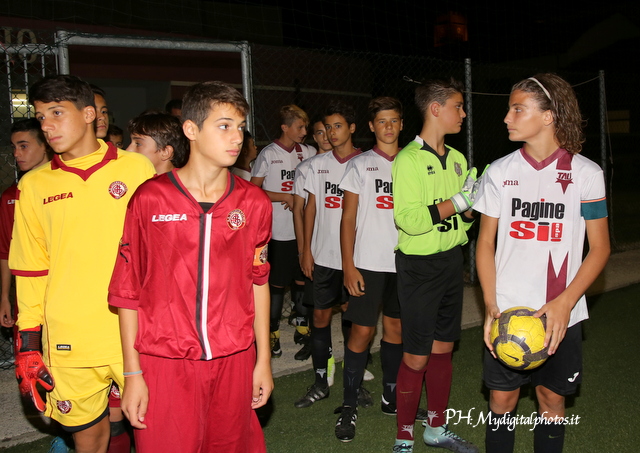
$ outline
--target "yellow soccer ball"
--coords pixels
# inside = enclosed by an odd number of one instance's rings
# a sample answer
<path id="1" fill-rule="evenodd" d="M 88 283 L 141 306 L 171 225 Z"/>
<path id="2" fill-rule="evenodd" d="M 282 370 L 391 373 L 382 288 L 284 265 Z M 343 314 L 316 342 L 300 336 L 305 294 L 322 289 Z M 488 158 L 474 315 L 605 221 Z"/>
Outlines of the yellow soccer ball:
<path id="1" fill-rule="evenodd" d="M 537 311 L 527 307 L 514 307 L 503 312 L 499 318 L 494 320 L 490 334 L 490 340 L 493 346 L 495 354 L 500 361 L 511 368 L 518 370 L 532 370 L 543 364 L 548 357 L 547 348 L 543 347 L 546 330 L 546 317 L 535 318 L 531 316 Z"/>

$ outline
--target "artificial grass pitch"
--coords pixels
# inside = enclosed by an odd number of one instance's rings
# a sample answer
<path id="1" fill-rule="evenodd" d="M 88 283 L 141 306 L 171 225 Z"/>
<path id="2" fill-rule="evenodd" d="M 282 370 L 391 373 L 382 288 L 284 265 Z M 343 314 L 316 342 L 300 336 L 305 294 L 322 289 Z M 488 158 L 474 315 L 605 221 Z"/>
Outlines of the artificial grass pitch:
<path id="1" fill-rule="evenodd" d="M 635 349 L 640 343 L 636 324 L 640 319 L 640 285 L 636 285 L 588 298 L 591 319 L 583 322 L 583 380 L 578 395 L 567 399 L 567 418 L 575 422 L 566 428 L 564 452 L 638 452 L 640 443 L 640 432 L 637 428 L 640 418 L 637 414 L 638 377 L 640 373 L 640 361 L 635 358 Z M 308 409 L 296 409 L 293 404 L 313 381 L 312 371 L 308 371 L 279 378 L 266 415 L 264 430 L 269 452 L 342 452 L 359 453 L 390 452 L 395 438 L 396 430 L 396 418 L 382 413 L 380 409 L 381 377 L 379 354 L 374 354 L 373 365 L 368 366 L 375 376 L 375 380 L 365 383 L 365 387 L 373 393 L 374 407 L 359 409 L 356 436 L 351 443 L 342 443 L 335 438 L 334 427 L 338 416 L 332 413 L 342 403 L 342 363 L 337 366 L 336 379 L 329 398 L 317 402 Z M 485 425 L 478 421 L 481 411 L 486 415 L 488 408 L 488 394 L 482 386 L 482 355 L 484 346 L 481 326 L 463 331 L 453 357 L 453 380 L 449 408 L 460 412 L 463 417 L 470 415 L 470 419 L 458 418 L 458 414 L 450 413 L 449 429 L 484 450 Z M 533 452 L 533 424 L 523 424 L 516 427 L 515 452 Z M 536 409 L 533 389 L 527 388 L 522 390 L 517 412 L 524 417 L 530 416 Z M 444 450 L 427 447 L 421 439 L 424 428 L 416 422 L 414 434 L 416 439 L 414 452 L 436 452 Z M 426 407 L 424 400 L 420 407 Z"/>
<path id="2" fill-rule="evenodd" d="M 637 322 L 640 318 L 640 283 L 625 288 L 589 298 L 590 320 L 583 323 L 584 377 L 578 396 L 567 399 L 567 417 L 579 422 L 566 428 L 564 452 L 637 452 L 640 444 L 640 432 L 637 428 L 640 418 L 637 414 L 637 395 L 640 364 L 635 355 L 639 342 Z M 373 364 L 369 368 L 376 378 L 364 384 L 372 392 L 375 403 L 373 407 L 359 410 L 356 437 L 351 443 L 341 443 L 334 437 L 334 427 L 338 416 L 332 413 L 342 402 L 342 366 L 338 363 L 335 382 L 329 397 L 305 409 L 295 409 L 293 402 L 303 395 L 313 378 L 311 370 L 276 379 L 276 387 L 269 404 L 260 413 L 269 453 L 390 452 L 396 433 L 395 417 L 386 415 L 380 411 L 381 377 L 379 354 L 374 354 Z M 449 408 L 471 416 L 469 420 L 455 416 L 449 422 L 452 431 L 479 446 L 484 451 L 485 424 L 477 424 L 480 412 L 487 413 L 487 395 L 482 386 L 482 327 L 476 327 L 464 331 L 454 355 L 454 373 Z M 532 425 L 523 424 L 516 427 L 515 453 L 534 451 Z M 517 414 L 527 417 L 536 410 L 532 391 L 528 388 L 522 391 Z M 47 452 L 49 439 L 1 450 L 8 453 Z M 432 452 L 445 451 L 425 446 L 421 440 L 423 428 L 416 422 L 414 452 Z"/>

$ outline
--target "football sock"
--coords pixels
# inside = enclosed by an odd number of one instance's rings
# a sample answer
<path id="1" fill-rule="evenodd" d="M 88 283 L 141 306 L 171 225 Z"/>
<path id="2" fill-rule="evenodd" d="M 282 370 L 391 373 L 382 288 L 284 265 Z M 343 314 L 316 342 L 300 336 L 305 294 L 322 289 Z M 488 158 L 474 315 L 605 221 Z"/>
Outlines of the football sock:
<path id="1" fill-rule="evenodd" d="M 343 374 L 344 396 L 343 406 L 357 407 L 357 402 L 358 390 L 361 385 L 367 362 L 368 350 L 360 353 L 354 352 L 347 347 L 345 347 L 345 354 Z"/>
<path id="2" fill-rule="evenodd" d="M 286 289 L 270 285 L 270 332 L 274 332 L 279 330 L 279 325 L 282 314 L 284 295 L 285 290 Z"/>
<path id="3" fill-rule="evenodd" d="M 429 358 L 426 369 L 425 378 L 425 385 L 427 396 L 427 408 L 429 416 L 429 425 L 433 427 L 443 426 L 447 421 L 444 414 L 448 404 L 452 378 L 452 352 L 448 353 L 438 354 L 432 353 Z"/>
<path id="4" fill-rule="evenodd" d="M 397 407 L 397 427 L 398 429 L 396 438 L 402 440 L 413 440 L 413 428 L 422 392 L 422 385 L 427 367 L 420 370 L 414 370 L 409 367 L 402 360 L 398 372 L 396 401 Z"/>
<path id="5" fill-rule="evenodd" d="M 129 453 L 131 449 L 131 440 L 129 435 L 126 430 L 124 420 L 116 422 L 110 422 L 111 435 L 107 453 Z"/>
<path id="6" fill-rule="evenodd" d="M 331 352 L 331 325 L 321 328 L 313 327 L 311 331 L 312 351 L 312 361 L 315 374 L 315 383 L 323 387 L 328 387 L 327 374 L 327 365 Z"/>
<path id="7" fill-rule="evenodd" d="M 383 383 L 383 398 L 389 403 L 396 404 L 396 385 L 399 367 L 402 361 L 403 349 L 403 344 L 399 344 L 389 343 L 382 340 L 380 342 L 380 355 L 383 374 L 382 385 Z"/>
<path id="8" fill-rule="evenodd" d="M 504 414 L 497 414 L 489 409 L 489 413 L 491 422 L 487 422 L 485 426 L 486 431 L 485 440 L 485 448 L 487 453 L 513 453 L 515 441 L 515 430 L 510 428 L 508 423 L 502 423 L 498 424 L 498 420 L 505 416 L 507 418 L 515 416 L 515 410 Z"/>
<path id="9" fill-rule="evenodd" d="M 292 298 L 294 302 L 294 309 L 297 314 L 296 325 L 303 325 L 299 323 L 304 321 L 304 325 L 308 325 L 309 307 L 303 304 L 304 299 L 305 285 L 296 283 L 291 287 L 292 291 Z M 302 321 L 299 319 L 302 318 Z"/>
<path id="10" fill-rule="evenodd" d="M 541 423 L 537 424 L 534 429 L 534 452 L 539 453 L 561 453 L 563 448 L 565 432 L 565 425 L 562 423 L 546 423 L 547 419 L 543 419 Z"/>

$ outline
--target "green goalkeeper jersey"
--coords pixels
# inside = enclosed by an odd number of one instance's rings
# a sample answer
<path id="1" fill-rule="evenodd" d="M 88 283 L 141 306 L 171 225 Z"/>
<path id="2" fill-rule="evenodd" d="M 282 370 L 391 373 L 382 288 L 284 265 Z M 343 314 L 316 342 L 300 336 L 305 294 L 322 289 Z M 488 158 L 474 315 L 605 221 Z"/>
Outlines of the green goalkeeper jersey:
<path id="1" fill-rule="evenodd" d="M 467 232 L 472 223 L 463 216 L 456 214 L 434 224 L 429 207 L 447 200 L 460 191 L 467 173 L 467 161 L 463 154 L 447 145 L 444 156 L 440 156 L 418 136 L 397 155 L 392 167 L 394 206 L 394 217 L 399 233 L 397 249 L 407 255 L 430 255 L 449 250 L 456 246 L 467 244 Z"/>

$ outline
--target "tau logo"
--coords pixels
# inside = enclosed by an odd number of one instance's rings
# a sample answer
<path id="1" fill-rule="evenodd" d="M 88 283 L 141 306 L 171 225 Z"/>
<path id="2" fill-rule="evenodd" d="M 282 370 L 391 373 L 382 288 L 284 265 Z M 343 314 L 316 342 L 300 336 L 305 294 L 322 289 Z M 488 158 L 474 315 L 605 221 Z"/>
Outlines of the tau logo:
<path id="1" fill-rule="evenodd" d="M 517 180 L 504 180 L 503 183 L 502 187 L 509 186 L 517 186 L 519 185 L 519 181 Z"/>
<path id="2" fill-rule="evenodd" d="M 187 215 L 185 214 L 163 214 L 165 215 L 159 214 L 161 215 L 153 215 L 151 221 L 154 222 L 163 222 L 182 221 L 186 221 L 187 219 Z"/>
<path id="3" fill-rule="evenodd" d="M 561 185 L 563 193 L 567 193 L 566 192 L 568 185 L 573 183 L 572 180 L 572 173 L 558 172 L 558 177 L 557 175 L 556 183 L 558 183 Z"/>

